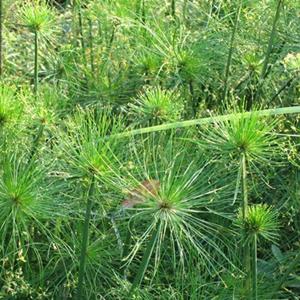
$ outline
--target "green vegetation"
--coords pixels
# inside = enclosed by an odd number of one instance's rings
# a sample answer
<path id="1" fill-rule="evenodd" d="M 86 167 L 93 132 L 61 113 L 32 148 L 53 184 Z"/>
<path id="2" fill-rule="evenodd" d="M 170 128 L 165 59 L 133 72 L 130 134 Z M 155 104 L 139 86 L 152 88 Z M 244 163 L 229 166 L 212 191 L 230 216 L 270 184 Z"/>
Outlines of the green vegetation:
<path id="1" fill-rule="evenodd" d="M 102 0 L 33 0 L 0 0 L 0 299 L 22 300 L 33 299 L 181 300 L 190 299 L 243 300 L 300 299 L 300 4 L 293 0 L 219 0 L 203 1 L 181 0 Z"/>

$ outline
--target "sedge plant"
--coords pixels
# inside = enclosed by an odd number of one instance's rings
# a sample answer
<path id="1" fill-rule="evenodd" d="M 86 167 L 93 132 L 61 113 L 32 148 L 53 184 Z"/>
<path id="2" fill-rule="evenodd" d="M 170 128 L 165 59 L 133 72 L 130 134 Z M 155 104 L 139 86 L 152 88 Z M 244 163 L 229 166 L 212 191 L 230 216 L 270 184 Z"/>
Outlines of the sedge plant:
<path id="1" fill-rule="evenodd" d="M 51 227 L 57 218 L 65 216 L 67 206 L 62 197 L 58 198 L 60 185 L 48 178 L 46 174 L 49 170 L 49 166 L 44 166 L 39 162 L 35 161 L 28 165 L 26 156 L 18 151 L 13 152 L 9 152 L 1 160 L 0 195 L 0 201 L 1 211 L 0 216 L 1 224 L 0 228 L 1 238 L 1 257 L 7 257 L 1 262 L 13 268 L 19 264 L 29 276 L 33 271 L 32 264 L 34 261 L 40 276 L 35 279 L 41 279 L 45 265 L 47 264 L 47 251 L 51 252 L 55 248 L 58 254 L 65 245 L 63 241 L 56 238 L 55 234 L 51 231 Z"/>
<path id="2" fill-rule="evenodd" d="M 273 208 L 268 206 L 264 204 L 258 204 L 256 205 L 252 205 L 248 207 L 246 218 L 241 213 L 236 222 L 241 231 L 241 237 L 244 244 L 248 246 L 251 250 L 252 263 L 251 264 L 250 276 L 252 283 L 252 299 L 256 300 L 260 299 L 258 292 L 258 284 L 257 280 L 258 272 L 257 264 L 258 254 L 258 242 L 260 239 L 264 239 L 274 243 L 278 240 L 279 234 L 278 236 L 279 224 L 277 218 L 278 214 Z"/>
<path id="3" fill-rule="evenodd" d="M 170 122 L 180 120 L 183 109 L 183 103 L 182 103 L 178 93 L 168 90 L 163 89 L 160 87 L 156 87 L 152 88 L 148 88 L 145 92 L 141 92 L 133 102 L 129 104 L 129 112 L 133 119 L 140 125 L 157 125 L 166 122 Z"/>
<path id="4" fill-rule="evenodd" d="M 221 266 L 232 263 L 224 253 L 231 247 L 228 238 L 231 230 L 223 228 L 222 222 L 218 223 L 219 218 L 228 218 L 218 210 L 229 200 L 226 196 L 222 198 L 222 192 L 225 188 L 222 183 L 213 181 L 214 173 L 209 161 L 205 161 L 204 157 L 191 157 L 184 148 L 174 141 L 174 137 L 163 134 L 159 136 L 153 134 L 141 140 L 137 137 L 130 145 L 129 165 L 122 163 L 123 159 L 119 160 L 121 165 L 107 182 L 116 193 L 113 197 L 123 199 L 120 204 L 120 208 L 125 214 L 118 222 L 127 222 L 133 244 L 129 243 L 128 251 L 124 251 L 124 261 L 128 267 L 135 262 L 141 250 L 143 254 L 129 292 L 130 298 L 145 278 L 151 264 L 153 268 L 153 275 L 157 274 L 162 257 L 167 255 L 172 262 L 171 270 L 179 270 L 185 266 L 190 253 L 197 255 L 204 269 L 214 273 Z"/>
<path id="5" fill-rule="evenodd" d="M 264 179 L 264 175 L 261 171 L 261 166 L 266 164 L 271 165 L 278 162 L 278 157 L 281 157 L 280 139 L 274 133 L 276 125 L 276 121 L 272 120 L 271 121 L 260 119 L 256 113 L 252 112 L 249 116 L 245 117 L 235 118 L 231 120 L 223 122 L 216 122 L 213 128 L 204 129 L 201 134 L 201 139 L 198 143 L 202 149 L 206 149 L 210 151 L 216 159 L 220 159 L 221 163 L 229 163 L 235 170 L 237 166 L 237 169 L 235 190 L 232 204 L 235 204 L 241 189 L 242 197 L 241 209 L 243 218 L 246 219 L 249 205 L 249 176 L 253 172 L 257 172 Z M 248 247 L 244 246 L 243 254 L 244 268 L 248 272 L 250 268 L 250 255 Z"/>
<path id="6" fill-rule="evenodd" d="M 81 239 L 81 247 L 79 259 L 80 263 L 78 267 L 78 282 L 76 295 L 77 299 L 82 299 L 84 290 L 84 282 L 86 275 L 86 268 L 87 250 L 90 244 L 89 237 L 89 231 L 91 219 L 91 213 L 94 206 L 95 192 L 99 180 L 111 173 L 111 166 L 106 162 L 113 163 L 114 158 L 111 154 L 112 149 L 116 149 L 119 144 L 117 140 L 113 138 L 106 138 L 110 135 L 113 135 L 119 131 L 122 126 L 120 117 L 115 119 L 108 110 L 101 111 L 99 108 L 91 109 L 85 112 L 80 107 L 73 117 L 69 119 L 66 125 L 66 132 L 62 132 L 60 136 L 60 144 L 58 149 L 62 154 L 65 162 L 65 166 L 70 174 L 70 177 L 81 181 L 82 186 L 85 191 L 85 198 L 80 206 L 85 205 L 85 214 L 83 222 L 79 227 Z"/>
<path id="7" fill-rule="evenodd" d="M 52 8 L 49 7 L 45 0 L 36 0 L 34 2 L 26 1 L 24 5 L 20 9 L 19 14 L 22 25 L 26 26 L 30 32 L 34 34 L 34 74 L 33 78 L 34 84 L 34 93 L 37 98 L 38 89 L 39 69 L 38 71 L 39 64 L 38 60 L 39 56 L 39 42 L 41 37 L 45 37 L 50 36 L 55 29 L 55 14 Z"/>

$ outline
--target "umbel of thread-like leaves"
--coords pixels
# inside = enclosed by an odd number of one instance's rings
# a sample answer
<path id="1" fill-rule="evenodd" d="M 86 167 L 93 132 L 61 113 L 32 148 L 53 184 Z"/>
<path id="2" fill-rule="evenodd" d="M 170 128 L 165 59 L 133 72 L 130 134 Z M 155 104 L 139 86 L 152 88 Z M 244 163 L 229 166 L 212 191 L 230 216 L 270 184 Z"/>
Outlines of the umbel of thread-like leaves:
<path id="1" fill-rule="evenodd" d="M 198 143 L 203 149 L 207 149 L 216 156 L 229 157 L 232 159 L 240 159 L 241 154 L 246 155 L 248 161 L 257 162 L 264 162 L 269 161 L 277 157 L 276 155 L 280 150 L 278 146 L 279 142 L 277 136 L 273 134 L 277 122 L 263 119 L 254 111 L 251 115 L 239 116 L 230 120 L 215 122 L 214 126 L 203 130 L 201 134 L 202 140 Z"/>
<path id="2" fill-rule="evenodd" d="M 34 1 L 25 1 L 25 3 L 20 9 L 19 14 L 20 22 L 24 25 L 28 27 L 31 32 L 38 32 L 44 34 L 49 34 L 54 30 L 55 15 L 54 11 L 47 5 L 46 1 L 40 0 Z"/>
<path id="3" fill-rule="evenodd" d="M 159 87 L 151 87 L 140 93 L 134 101 L 129 106 L 129 112 L 132 117 L 137 123 L 147 125 L 151 124 L 153 125 L 160 124 L 164 122 L 169 122 L 173 121 L 180 120 L 182 111 L 183 109 L 183 105 L 180 100 L 178 93 L 170 90 L 166 90 Z"/>
<path id="4" fill-rule="evenodd" d="M 242 231 L 243 236 L 245 240 L 252 240 L 255 235 L 258 238 L 263 238 L 273 242 L 277 240 L 278 236 L 279 225 L 277 219 L 278 213 L 271 207 L 265 204 L 255 204 L 257 205 L 252 205 L 248 207 L 246 216 L 243 218 L 241 212 L 238 217 L 237 224 Z"/>

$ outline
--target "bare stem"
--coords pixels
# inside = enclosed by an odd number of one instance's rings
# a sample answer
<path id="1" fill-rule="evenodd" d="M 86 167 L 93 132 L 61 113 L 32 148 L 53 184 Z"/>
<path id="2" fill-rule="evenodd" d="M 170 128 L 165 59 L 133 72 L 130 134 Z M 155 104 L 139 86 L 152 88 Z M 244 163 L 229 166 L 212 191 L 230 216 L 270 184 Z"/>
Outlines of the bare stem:
<path id="1" fill-rule="evenodd" d="M 171 0 L 171 14 L 174 19 L 176 16 L 176 1 L 175 0 Z"/>
<path id="2" fill-rule="evenodd" d="M 223 95 L 223 100 L 225 100 L 227 95 L 228 87 L 228 83 L 230 70 L 232 59 L 234 48 L 234 43 L 237 30 L 242 6 L 242 1 L 240 0 L 239 3 L 236 14 L 234 22 L 234 29 L 233 27 L 230 43 L 230 45 L 225 72 L 224 88 Z"/>
<path id="3" fill-rule="evenodd" d="M 91 179 L 87 193 L 87 197 L 86 210 L 84 224 L 82 231 L 82 241 L 81 246 L 80 261 L 78 277 L 77 298 L 79 300 L 85 299 L 82 297 L 82 293 L 84 278 L 85 272 L 86 258 L 86 254 L 88 243 L 89 229 L 89 225 L 91 213 L 92 206 L 93 202 L 92 203 L 92 198 L 94 191 L 95 182 L 95 178 L 94 175 Z"/>
<path id="4" fill-rule="evenodd" d="M 248 196 L 247 177 L 247 173 L 246 154 L 242 151 L 241 160 L 242 181 L 242 196 L 243 194 L 242 212 L 243 220 L 245 220 L 247 215 L 248 205 Z M 243 247 L 244 272 L 245 271 L 247 277 L 246 278 L 245 289 L 250 292 L 251 286 L 251 280 L 250 273 L 251 275 L 250 252 L 249 244 L 247 241 Z"/>
<path id="5" fill-rule="evenodd" d="M 3 65 L 2 59 L 3 53 L 2 54 L 3 50 L 2 48 L 3 42 L 3 34 L 2 36 L 3 28 L 3 2 L 4 1 L 0 0 L 0 77 L 2 77 L 3 68 L 2 64 Z"/>
<path id="6" fill-rule="evenodd" d="M 281 7 L 283 2 L 283 0 L 278 0 L 277 5 L 276 11 L 273 22 L 272 28 L 269 39 L 265 58 L 260 76 L 260 78 L 256 92 L 253 99 L 257 99 L 259 96 L 265 79 L 268 73 L 269 63 L 272 51 L 273 51 L 274 39 L 275 39 L 277 22 L 278 22 L 280 14 Z"/>
<path id="7" fill-rule="evenodd" d="M 93 77 L 95 72 L 94 59 L 93 37 L 93 33 L 92 28 L 93 30 L 93 24 L 91 19 L 88 20 L 89 26 L 89 40 L 90 56 L 90 62 L 92 74 Z"/>
<path id="8" fill-rule="evenodd" d="M 256 300 L 258 299 L 257 290 L 257 236 L 255 233 L 253 243 L 253 260 L 252 269 L 253 267 L 252 275 L 253 279 L 251 280 L 253 281 L 252 283 L 253 299 Z"/>
<path id="9" fill-rule="evenodd" d="M 248 196 L 247 179 L 247 174 L 246 159 L 246 155 L 243 151 L 241 159 L 242 177 L 242 182 L 243 200 L 243 219 L 245 219 L 247 214 L 248 204 Z"/>
<path id="10" fill-rule="evenodd" d="M 39 31 L 35 30 L 34 35 L 34 93 L 35 97 L 37 97 L 38 87 L 38 32 Z"/>

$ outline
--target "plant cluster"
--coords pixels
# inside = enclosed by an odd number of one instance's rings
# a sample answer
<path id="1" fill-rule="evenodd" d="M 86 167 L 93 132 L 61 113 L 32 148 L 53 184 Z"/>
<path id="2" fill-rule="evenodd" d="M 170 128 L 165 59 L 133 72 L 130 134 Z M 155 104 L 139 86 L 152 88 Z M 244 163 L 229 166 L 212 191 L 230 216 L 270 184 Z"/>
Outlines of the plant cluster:
<path id="1" fill-rule="evenodd" d="M 300 89 L 299 2 L 291 0 L 236 0 L 232 1 L 150 0 L 87 1 L 75 0 L 2 0 L 0 4 L 0 299 L 51 299 L 164 300 L 192 299 L 240 300 L 300 299 Z"/>

